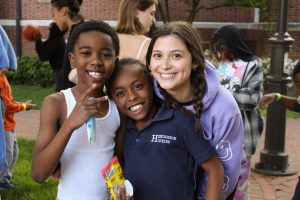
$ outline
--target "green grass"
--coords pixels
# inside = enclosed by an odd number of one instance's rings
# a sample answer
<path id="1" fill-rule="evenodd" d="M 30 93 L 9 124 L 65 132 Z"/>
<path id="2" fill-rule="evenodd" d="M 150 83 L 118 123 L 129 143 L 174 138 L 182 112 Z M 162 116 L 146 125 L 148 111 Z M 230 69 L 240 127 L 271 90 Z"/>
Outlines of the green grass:
<path id="1" fill-rule="evenodd" d="M 43 184 L 39 184 L 35 182 L 31 177 L 31 166 L 32 154 L 34 145 L 34 141 L 25 140 L 23 139 L 18 139 L 19 153 L 19 157 L 13 173 L 12 183 L 20 187 L 16 188 L 18 189 L 10 190 L 6 191 L 0 190 L 1 200 L 54 200 L 56 197 L 57 187 L 58 181 L 54 180 L 50 178 Z"/>
<path id="2" fill-rule="evenodd" d="M 50 178 L 45 183 L 40 185 L 34 181 L 31 177 L 31 166 L 32 154 L 34 145 L 34 141 L 30 141 L 22 139 L 18 139 L 19 153 L 19 157 L 16 165 L 14 170 L 12 182 L 13 183 L 20 187 L 14 190 L 6 191 L 1 191 L 0 189 L 1 200 L 53 200 L 56 198 L 57 186 L 58 182 Z M 37 86 L 17 85 L 11 84 L 14 100 L 19 101 L 23 101 L 31 99 L 33 103 L 38 104 L 36 109 L 40 109 L 43 99 L 49 94 L 53 93 L 54 89 L 52 88 L 44 88 Z"/>
<path id="3" fill-rule="evenodd" d="M 13 93 L 14 100 L 16 101 L 20 101 L 22 102 L 28 100 L 32 100 L 32 104 L 33 103 L 37 105 L 36 109 L 40 109 L 43 99 L 50 94 L 54 92 L 54 89 L 52 88 L 44 88 L 37 86 L 19 85 L 17 85 L 11 84 L 11 88 Z"/>

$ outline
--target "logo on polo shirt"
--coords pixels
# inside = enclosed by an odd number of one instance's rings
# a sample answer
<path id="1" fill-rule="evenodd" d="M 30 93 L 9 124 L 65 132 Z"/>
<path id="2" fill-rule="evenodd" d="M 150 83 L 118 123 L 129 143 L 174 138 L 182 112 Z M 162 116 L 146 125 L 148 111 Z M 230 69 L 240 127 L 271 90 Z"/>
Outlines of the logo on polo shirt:
<path id="1" fill-rule="evenodd" d="M 171 141 L 176 141 L 176 137 L 167 135 L 152 135 L 152 139 L 151 142 L 154 143 L 163 143 L 170 144 Z"/>

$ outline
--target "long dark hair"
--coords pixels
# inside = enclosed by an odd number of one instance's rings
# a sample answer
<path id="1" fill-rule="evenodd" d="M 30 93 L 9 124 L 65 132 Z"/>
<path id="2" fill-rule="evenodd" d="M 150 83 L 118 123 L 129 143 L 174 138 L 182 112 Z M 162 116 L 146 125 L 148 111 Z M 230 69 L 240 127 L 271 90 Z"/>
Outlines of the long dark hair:
<path id="1" fill-rule="evenodd" d="M 211 54 L 220 61 L 222 58 L 218 56 L 218 52 L 222 53 L 223 54 L 225 59 L 232 61 L 236 59 L 240 59 L 246 62 L 253 61 L 256 57 L 251 51 L 246 44 L 244 37 L 240 31 L 236 26 L 232 25 L 226 25 L 216 30 L 213 34 L 210 40 Z"/>
<path id="2" fill-rule="evenodd" d="M 204 71 L 205 67 L 205 61 L 200 36 L 196 29 L 195 29 L 189 24 L 185 22 L 174 22 L 163 25 L 154 33 L 147 52 L 146 57 L 146 65 L 149 69 L 153 47 L 158 38 L 169 35 L 174 35 L 180 38 L 184 43 L 191 54 L 192 58 L 192 63 L 196 65 L 196 69 L 191 72 L 190 80 L 192 84 L 193 92 L 193 96 L 192 103 L 195 110 L 196 119 L 195 126 L 195 132 L 201 132 L 202 128 L 200 121 L 203 105 L 202 99 L 203 99 L 206 89 L 206 83 Z M 171 95 L 168 94 L 165 90 L 160 87 L 160 91 L 164 97 L 167 104 L 172 105 L 182 110 L 182 108 Z"/>

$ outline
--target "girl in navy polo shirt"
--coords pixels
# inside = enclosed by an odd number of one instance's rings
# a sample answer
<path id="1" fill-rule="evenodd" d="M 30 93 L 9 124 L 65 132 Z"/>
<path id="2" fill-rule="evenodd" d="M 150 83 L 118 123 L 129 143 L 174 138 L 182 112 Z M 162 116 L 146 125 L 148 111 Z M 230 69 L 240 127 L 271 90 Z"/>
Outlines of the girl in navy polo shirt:
<path id="1" fill-rule="evenodd" d="M 194 200 L 196 195 L 195 190 L 194 176 L 195 166 L 200 166 L 208 173 L 206 199 L 220 199 L 224 177 L 223 167 L 215 154 L 215 150 L 204 138 L 202 132 L 196 132 L 194 128 L 195 121 L 193 117 L 190 113 L 185 113 L 159 101 L 156 97 L 153 88 L 153 80 L 148 70 L 137 60 L 128 58 L 120 60 L 111 77 L 107 85 L 108 93 L 115 102 L 122 113 L 128 116 L 127 128 L 123 139 L 124 173 L 125 177 L 131 182 L 134 188 L 134 198 L 138 200 Z"/>
<path id="2" fill-rule="evenodd" d="M 261 108 L 266 105 L 270 104 L 276 101 L 281 103 L 282 104 L 288 109 L 296 112 L 300 112 L 300 95 L 297 99 L 293 97 L 282 95 L 279 93 L 272 93 L 264 95 L 260 100 L 259 103 L 260 108 Z M 300 94 L 300 60 L 295 66 L 292 74 L 293 84 L 295 89 L 299 96 Z M 297 200 L 300 199 L 300 176 L 297 178 L 299 179 L 296 187 L 294 195 L 293 200 Z"/>
<path id="3" fill-rule="evenodd" d="M 221 87 L 218 72 L 214 66 L 205 60 L 198 31 L 189 24 L 185 22 L 173 22 L 162 26 L 154 33 L 146 56 L 146 65 L 151 71 L 156 81 L 156 93 L 163 99 L 174 107 L 181 109 L 187 109 L 192 111 L 196 119 L 195 128 L 203 131 L 204 136 L 216 150 L 218 156 L 223 165 L 225 175 L 223 189 L 221 199 L 232 199 L 237 183 L 242 162 L 242 158 L 246 158 L 243 149 L 243 122 L 239 108 L 231 93 L 223 87 Z M 199 194 L 198 199 L 205 199 L 206 185 L 206 177 L 202 175 L 200 178 Z"/>

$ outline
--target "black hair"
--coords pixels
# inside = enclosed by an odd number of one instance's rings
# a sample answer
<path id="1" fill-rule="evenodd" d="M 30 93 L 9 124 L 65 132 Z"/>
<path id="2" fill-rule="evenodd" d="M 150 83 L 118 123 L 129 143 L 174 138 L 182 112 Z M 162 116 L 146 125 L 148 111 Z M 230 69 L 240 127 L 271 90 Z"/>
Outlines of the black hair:
<path id="1" fill-rule="evenodd" d="M 62 7 L 67 7 L 69 12 L 68 13 L 69 17 L 73 20 L 76 20 L 83 21 L 83 17 L 79 14 L 81 3 L 82 5 L 83 0 L 51 0 L 51 4 L 55 7 L 59 9 L 64 8 Z"/>
<path id="2" fill-rule="evenodd" d="M 138 60 L 131 58 L 122 58 L 124 59 L 120 59 L 115 67 L 115 68 L 110 78 L 107 82 L 106 84 L 107 92 L 109 97 L 113 97 L 111 95 L 111 89 L 113 82 L 114 81 L 116 77 L 122 69 L 123 68 L 128 65 L 135 65 L 140 66 L 140 70 L 143 71 L 143 72 L 147 79 L 148 83 L 153 90 L 153 78 L 150 72 L 145 66 L 145 65 Z"/>
<path id="3" fill-rule="evenodd" d="M 104 33 L 110 36 L 112 40 L 113 45 L 115 52 L 115 54 L 116 58 L 119 54 L 120 49 L 119 40 L 118 36 L 116 32 L 110 25 L 103 21 L 100 21 L 93 20 L 89 21 L 83 22 L 82 23 L 75 27 L 70 36 L 68 41 L 67 48 L 67 53 L 72 52 L 74 51 L 74 47 L 81 33 L 87 32 L 90 31 L 96 31 Z"/>
<path id="4" fill-rule="evenodd" d="M 295 80 L 295 76 L 299 73 L 300 73 L 300 61 L 298 61 L 296 65 L 294 67 L 292 74 L 292 79 Z"/>
<path id="5" fill-rule="evenodd" d="M 226 25 L 216 30 L 213 34 L 210 40 L 211 54 L 215 56 L 218 60 L 222 59 L 218 57 L 217 52 L 220 52 L 224 54 L 226 59 L 232 61 L 236 59 L 240 59 L 246 62 L 252 61 L 253 60 L 257 58 L 248 47 L 246 43 L 245 39 L 241 32 L 236 26 L 232 25 Z"/>

